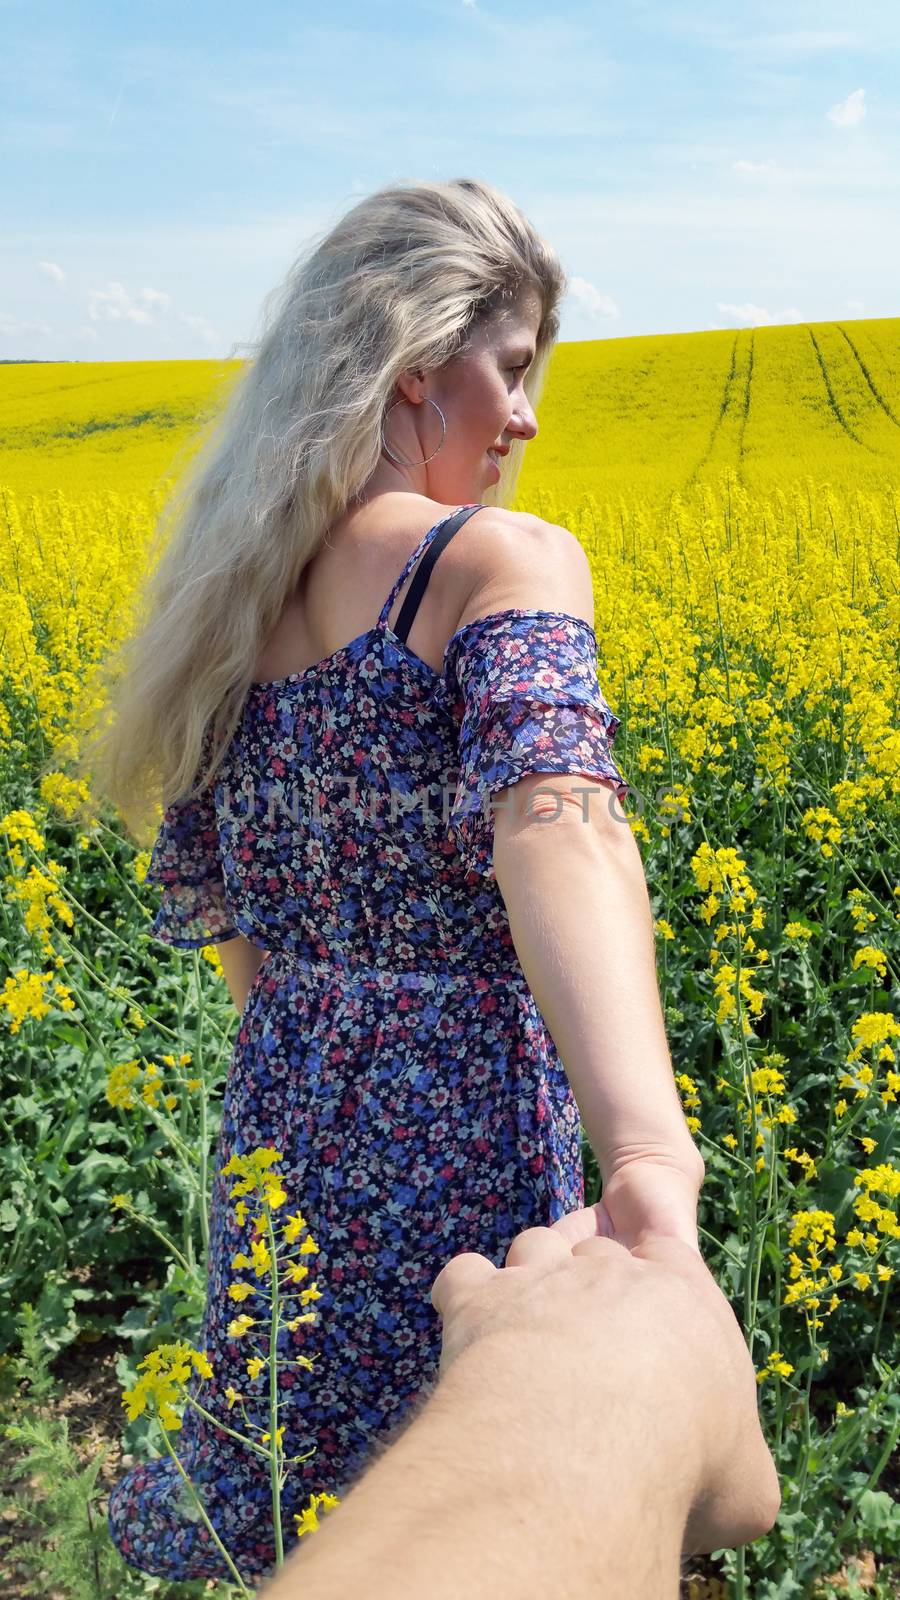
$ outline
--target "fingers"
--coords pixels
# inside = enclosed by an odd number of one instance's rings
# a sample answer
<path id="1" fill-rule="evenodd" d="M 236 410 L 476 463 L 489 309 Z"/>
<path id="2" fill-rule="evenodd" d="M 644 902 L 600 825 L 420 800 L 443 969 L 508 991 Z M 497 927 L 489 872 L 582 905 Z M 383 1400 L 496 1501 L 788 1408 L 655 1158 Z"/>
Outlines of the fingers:
<path id="1" fill-rule="evenodd" d="M 476 1289 L 499 1270 L 484 1256 L 476 1252 L 463 1252 L 448 1261 L 435 1278 L 431 1292 L 431 1302 L 437 1314 L 446 1320 L 448 1313 L 450 1300 Z"/>
<path id="2" fill-rule="evenodd" d="M 436 1277 L 431 1292 L 431 1303 L 441 1317 L 446 1318 L 450 1302 L 477 1289 L 499 1270 L 484 1256 L 476 1252 L 462 1252 L 451 1259 Z M 553 1228 L 538 1226 L 519 1232 L 506 1254 L 505 1268 L 527 1266 L 533 1269 L 544 1264 L 549 1271 L 572 1255 L 572 1248 L 562 1234 Z"/>
<path id="3" fill-rule="evenodd" d="M 583 1239 L 601 1236 L 605 1233 L 600 1214 L 600 1204 L 589 1207 L 585 1207 L 566 1214 L 551 1225 L 549 1231 L 562 1237 L 571 1247 Z"/>
<path id="4" fill-rule="evenodd" d="M 551 1266 L 557 1265 L 571 1255 L 571 1245 L 561 1232 L 552 1227 L 537 1226 L 525 1230 L 517 1235 L 508 1249 L 505 1266 L 537 1266 L 544 1262 Z"/>

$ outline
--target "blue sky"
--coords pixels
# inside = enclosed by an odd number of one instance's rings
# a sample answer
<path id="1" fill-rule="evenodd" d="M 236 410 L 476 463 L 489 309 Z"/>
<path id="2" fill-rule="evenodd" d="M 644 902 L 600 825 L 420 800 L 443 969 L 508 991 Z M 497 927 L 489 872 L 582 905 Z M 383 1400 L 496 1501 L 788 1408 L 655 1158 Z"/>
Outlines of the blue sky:
<path id="1" fill-rule="evenodd" d="M 258 335 L 262 302 L 312 236 L 325 230 L 360 196 L 392 180 L 478 175 L 508 192 L 558 251 L 571 280 L 560 327 L 563 341 L 900 314 L 900 10 L 887 0 L 674 4 L 645 0 L 559 0 L 550 10 L 529 0 L 337 0 L 331 6 L 224 0 L 0 0 L 0 177 L 4 241 L 0 265 L 0 358 L 103 360 L 225 357 Z"/>

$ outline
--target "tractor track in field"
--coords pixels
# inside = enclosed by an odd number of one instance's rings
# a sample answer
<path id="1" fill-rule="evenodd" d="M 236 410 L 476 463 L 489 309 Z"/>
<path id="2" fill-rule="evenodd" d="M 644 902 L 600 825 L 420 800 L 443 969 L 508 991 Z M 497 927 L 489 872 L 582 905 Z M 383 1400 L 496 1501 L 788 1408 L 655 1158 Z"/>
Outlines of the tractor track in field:
<path id="1" fill-rule="evenodd" d="M 749 414 L 755 349 L 755 330 L 751 330 L 747 369 L 738 439 L 738 464 L 739 476 L 745 453 L 744 444 L 744 437 Z"/>
<path id="2" fill-rule="evenodd" d="M 13 432 L 4 432 L 0 427 L 0 448 L 11 450 L 40 448 L 65 440 L 77 440 L 94 434 L 139 428 L 149 422 L 163 429 L 173 429 L 184 425 L 185 418 L 172 413 L 160 411 L 146 411 L 107 419 L 91 418 L 82 423 L 57 427 L 36 438 L 33 430 Z"/>
<path id="3" fill-rule="evenodd" d="M 808 332 L 819 364 L 826 391 L 829 406 L 838 423 L 853 441 L 874 455 L 879 455 L 877 451 L 858 435 L 848 422 L 841 409 L 834 391 L 826 363 L 818 342 L 812 328 L 808 328 Z"/>
<path id="4" fill-rule="evenodd" d="M 691 471 L 685 483 L 685 488 L 690 489 L 712 454 L 718 434 L 731 403 L 734 384 L 737 371 L 737 352 L 739 333 L 736 331 L 731 351 L 730 367 L 725 377 L 719 411 L 712 428 L 707 446 L 702 456 Z"/>
<path id="5" fill-rule="evenodd" d="M 875 401 L 894 426 L 900 428 L 900 421 L 889 404 L 881 394 L 874 381 L 856 346 L 842 325 L 837 324 L 837 330 L 842 335 L 849 347 L 859 367 L 865 381 Z"/>

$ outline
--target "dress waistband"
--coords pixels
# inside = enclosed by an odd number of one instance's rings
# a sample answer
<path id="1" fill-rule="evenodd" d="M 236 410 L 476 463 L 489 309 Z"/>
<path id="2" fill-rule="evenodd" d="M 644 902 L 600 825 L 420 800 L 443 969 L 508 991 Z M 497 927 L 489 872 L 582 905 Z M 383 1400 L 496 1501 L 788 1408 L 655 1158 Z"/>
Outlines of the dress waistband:
<path id="1" fill-rule="evenodd" d="M 338 985 L 342 987 L 369 985 L 386 988 L 437 990 L 452 985 L 463 985 L 477 992 L 488 992 L 499 984 L 521 988 L 527 987 L 521 970 L 475 970 L 471 968 L 427 968 L 416 970 L 401 970 L 385 967 L 373 967 L 358 963 L 314 962 L 283 948 L 269 951 L 259 968 L 257 976 L 261 977 L 277 967 L 293 971 L 315 983 Z"/>

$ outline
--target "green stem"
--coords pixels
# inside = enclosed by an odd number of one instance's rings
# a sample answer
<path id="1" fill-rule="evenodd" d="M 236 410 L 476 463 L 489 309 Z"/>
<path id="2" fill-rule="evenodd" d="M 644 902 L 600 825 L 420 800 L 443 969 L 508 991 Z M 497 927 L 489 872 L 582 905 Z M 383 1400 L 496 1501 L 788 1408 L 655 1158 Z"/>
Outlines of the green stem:
<path id="1" fill-rule="evenodd" d="M 811 1337 L 811 1358 L 807 1374 L 803 1413 L 804 1451 L 800 1474 L 796 1486 L 797 1492 L 796 1513 L 798 1520 L 802 1509 L 810 1455 L 812 1450 L 810 1423 L 810 1400 L 813 1377 L 818 1365 L 818 1344 L 816 1336 L 815 1322 L 816 1318 L 814 1312 L 812 1328 L 807 1314 L 807 1327 Z"/>
<path id="2" fill-rule="evenodd" d="M 172 1242 L 142 1213 L 132 1206 L 121 1208 L 128 1211 L 132 1216 L 146 1227 L 167 1247 L 183 1267 L 189 1276 L 196 1279 L 197 1275 L 196 1271 Z"/>
<path id="3" fill-rule="evenodd" d="M 280 1306 L 278 1275 L 278 1256 L 270 1208 L 266 1203 L 265 1214 L 272 1265 L 272 1298 L 270 1332 L 269 1365 L 270 1378 L 269 1393 L 270 1472 L 271 1476 L 273 1514 L 276 1554 L 276 1566 L 280 1567 L 284 1560 L 283 1540 L 281 1519 L 279 1453 L 277 1434 L 278 1420 L 278 1373 L 276 1364 Z"/>
<path id="4" fill-rule="evenodd" d="M 268 1459 L 270 1452 L 245 1435 L 241 1434 L 230 1428 L 198 1402 L 194 1396 L 186 1392 L 184 1397 L 196 1410 L 216 1427 L 224 1432 L 256 1453 Z"/>
<path id="5" fill-rule="evenodd" d="M 203 1520 L 216 1546 L 223 1557 L 242 1595 L 247 1597 L 247 1600 L 253 1600 L 253 1592 L 246 1587 L 229 1553 L 216 1532 L 193 1483 L 184 1469 L 169 1440 L 167 1430 L 160 1425 L 167 1451 L 177 1468 L 192 1497 Z"/>
<path id="6" fill-rule="evenodd" d="M 888 1293 L 888 1287 L 889 1279 L 885 1279 L 881 1299 L 881 1303 L 874 1337 L 872 1353 L 873 1357 L 877 1356 L 880 1337 Z"/>
<path id="7" fill-rule="evenodd" d="M 194 1267 L 195 1261 L 193 1218 L 194 1204 L 188 1204 L 184 1209 L 182 1216 L 183 1242 L 184 1253 Z M 186 1146 L 188 1131 L 189 1101 L 189 1093 L 181 1081 L 179 1087 L 180 1098 L 179 1103 L 178 1137 L 182 1145 Z M 177 1030 L 180 1037 L 183 1032 L 184 992 L 179 986 L 176 1006 Z M 180 1057 L 182 1052 L 178 1052 L 176 1059 Z"/>
<path id="8" fill-rule="evenodd" d="M 856 1422 L 846 1428 L 841 1446 L 834 1450 L 826 1450 L 825 1459 L 829 1465 L 829 1471 L 832 1478 L 837 1478 L 845 1462 L 851 1454 L 855 1452 L 863 1435 L 877 1419 L 885 1393 L 890 1387 L 890 1394 L 894 1393 L 897 1371 L 896 1367 L 888 1368 L 878 1388 L 870 1397 L 861 1417 L 857 1417 Z"/>
<path id="9" fill-rule="evenodd" d="M 862 1496 L 872 1485 L 877 1483 L 887 1463 L 891 1459 L 900 1431 L 900 1419 L 898 1419 L 891 1428 L 881 1453 L 866 1482 L 856 1493 L 842 1522 L 833 1536 L 833 1544 L 839 1545 L 843 1534 L 854 1517 Z"/>

